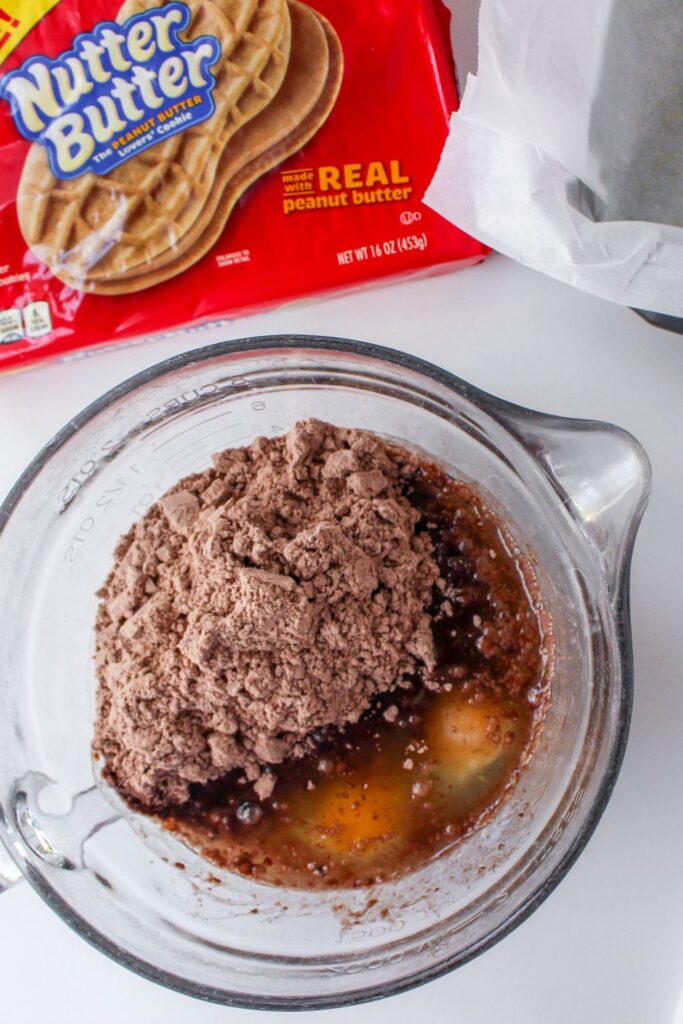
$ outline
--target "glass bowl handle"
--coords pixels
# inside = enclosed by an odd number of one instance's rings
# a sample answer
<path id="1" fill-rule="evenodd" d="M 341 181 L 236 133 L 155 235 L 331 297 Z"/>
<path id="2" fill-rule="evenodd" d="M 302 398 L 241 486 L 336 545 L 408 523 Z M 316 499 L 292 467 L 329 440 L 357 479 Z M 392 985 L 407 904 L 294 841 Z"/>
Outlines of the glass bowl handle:
<path id="1" fill-rule="evenodd" d="M 1 840 L 0 843 L 0 894 L 9 888 L 24 878 L 19 868 L 10 856 Z"/>
<path id="2" fill-rule="evenodd" d="M 53 867 L 69 870 L 85 867 L 85 846 L 88 840 L 99 831 L 119 821 L 124 807 L 122 800 L 114 807 L 111 798 L 107 800 L 96 783 L 72 795 L 68 793 L 42 772 L 28 771 L 14 783 L 6 809 L 0 808 L 0 892 L 21 880 L 25 876 L 19 865 L 37 858 Z M 11 854 L 10 850 L 16 850 L 16 862 Z M 48 809 L 51 804 L 55 809 Z"/>
<path id="3" fill-rule="evenodd" d="M 649 497 L 651 482 L 651 468 L 646 452 L 637 440 L 627 432 L 608 423 L 552 417 L 516 409 L 504 416 L 508 425 L 523 441 L 543 469 L 561 498 L 568 507 L 593 546 L 601 562 L 612 604 L 621 600 L 628 580 L 631 557 L 638 528 Z"/>

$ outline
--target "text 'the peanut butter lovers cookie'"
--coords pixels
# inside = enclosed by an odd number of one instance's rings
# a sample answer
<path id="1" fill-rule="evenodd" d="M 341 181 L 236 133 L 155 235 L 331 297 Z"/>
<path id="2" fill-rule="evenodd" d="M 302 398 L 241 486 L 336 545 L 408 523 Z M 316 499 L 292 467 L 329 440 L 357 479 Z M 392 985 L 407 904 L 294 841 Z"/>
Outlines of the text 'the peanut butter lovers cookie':
<path id="1" fill-rule="evenodd" d="M 7 20 L 0 23 L 0 155 L 3 165 L 0 229 L 4 241 L 0 277 L 0 368 L 82 346 L 251 310 L 302 295 L 440 264 L 470 263 L 484 258 L 484 248 L 439 218 L 420 201 L 438 161 L 456 96 L 441 4 L 432 0 L 353 6 L 339 0 L 316 0 L 315 7 L 293 0 L 125 0 L 122 6 L 102 0 L 38 0 L 30 5 L 7 1 Z"/>

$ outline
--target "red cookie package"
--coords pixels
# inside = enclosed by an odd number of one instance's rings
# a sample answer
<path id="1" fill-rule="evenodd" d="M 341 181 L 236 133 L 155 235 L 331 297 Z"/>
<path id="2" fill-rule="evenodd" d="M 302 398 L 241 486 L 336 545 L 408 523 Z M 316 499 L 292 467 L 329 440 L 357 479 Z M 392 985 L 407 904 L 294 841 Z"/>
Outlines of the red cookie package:
<path id="1" fill-rule="evenodd" d="M 81 348 L 246 313 L 295 299 L 386 278 L 482 261 L 488 250 L 421 203 L 435 170 L 457 100 L 448 33 L 448 15 L 440 0 L 387 0 L 380 4 L 353 4 L 339 0 L 207 0 L 92 0 L 86 5 L 78 0 L 0 0 L 0 370 Z"/>

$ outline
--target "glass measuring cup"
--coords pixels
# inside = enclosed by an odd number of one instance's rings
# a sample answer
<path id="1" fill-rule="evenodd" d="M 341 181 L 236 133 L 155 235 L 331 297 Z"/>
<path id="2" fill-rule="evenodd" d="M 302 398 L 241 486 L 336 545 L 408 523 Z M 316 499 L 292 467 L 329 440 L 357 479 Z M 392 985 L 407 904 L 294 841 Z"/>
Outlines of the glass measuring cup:
<path id="1" fill-rule="evenodd" d="M 550 417 L 508 405 L 417 359 L 379 347 L 331 339 L 280 337 L 216 345 L 171 359 L 112 390 L 64 428 L 24 474 L 0 510 L 0 701 L 0 875 L 7 885 L 24 876 L 68 923 L 107 954 L 155 981 L 202 998 L 254 1007 L 305 1008 L 347 1004 L 400 991 L 446 971 L 486 949 L 530 913 L 557 883 L 586 843 L 609 797 L 623 755 L 630 715 L 632 680 L 628 602 L 629 558 L 649 488 L 648 460 L 634 438 L 609 425 Z M 211 866 L 153 823 L 131 812 L 94 778 L 90 755 L 95 685 L 92 658 L 96 592 L 108 571 L 117 539 L 162 492 L 184 475 L 207 466 L 213 451 L 286 431 L 297 419 L 312 416 L 375 431 L 426 452 L 455 475 L 471 479 L 501 514 L 521 548 L 532 553 L 546 605 L 554 619 L 557 651 L 552 704 L 538 750 L 514 793 L 491 823 L 412 875 L 369 891 L 313 894 L 270 888 Z"/>

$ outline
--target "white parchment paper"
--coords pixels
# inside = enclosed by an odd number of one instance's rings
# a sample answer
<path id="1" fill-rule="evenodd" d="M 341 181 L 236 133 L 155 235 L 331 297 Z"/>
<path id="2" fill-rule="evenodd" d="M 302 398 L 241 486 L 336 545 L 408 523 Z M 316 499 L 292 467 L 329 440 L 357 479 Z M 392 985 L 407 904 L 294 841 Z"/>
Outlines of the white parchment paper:
<path id="1" fill-rule="evenodd" d="M 683 317 L 683 0 L 485 0 L 481 1 L 478 74 L 468 76 L 460 111 L 453 118 L 450 134 L 425 202 L 453 222 L 503 253 L 547 274 L 617 303 Z"/>

